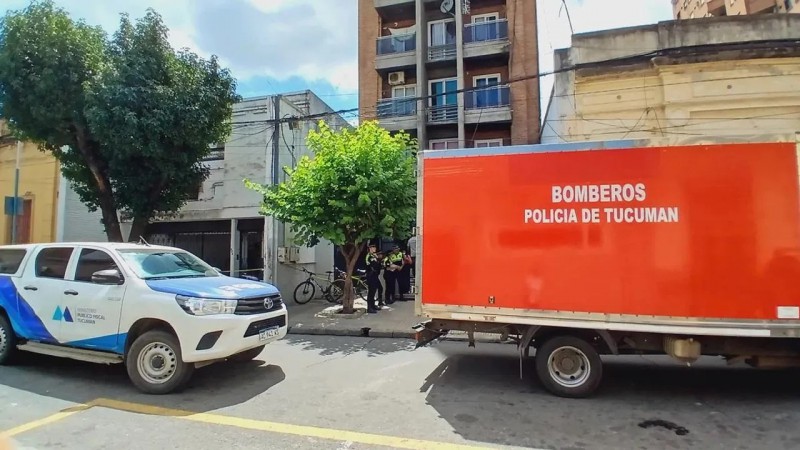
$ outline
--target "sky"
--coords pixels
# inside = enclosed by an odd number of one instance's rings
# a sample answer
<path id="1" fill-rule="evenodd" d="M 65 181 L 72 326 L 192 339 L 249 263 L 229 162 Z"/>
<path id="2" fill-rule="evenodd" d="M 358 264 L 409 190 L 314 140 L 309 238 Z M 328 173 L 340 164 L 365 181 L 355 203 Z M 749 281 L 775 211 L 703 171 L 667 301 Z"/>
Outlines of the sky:
<path id="1" fill-rule="evenodd" d="M 117 29 L 120 13 L 125 12 L 133 18 L 142 17 L 149 6 L 161 14 L 170 30 L 170 40 L 175 48 L 187 47 L 202 56 L 217 55 L 238 80 L 238 94 L 246 97 L 310 89 L 336 110 L 358 107 L 357 0 L 54 0 L 76 19 L 84 19 L 87 23 L 102 26 L 110 35 Z M 553 49 L 569 47 L 571 30 L 562 2 L 566 2 L 575 33 L 646 24 L 671 19 L 671 0 L 537 0 L 539 13 L 539 39 L 541 72 L 545 72 L 553 68 Z M 28 5 L 30 0 L 3 0 L 3 9 L 20 9 Z M 548 97 L 552 84 L 552 76 L 541 79 L 541 94 Z"/>

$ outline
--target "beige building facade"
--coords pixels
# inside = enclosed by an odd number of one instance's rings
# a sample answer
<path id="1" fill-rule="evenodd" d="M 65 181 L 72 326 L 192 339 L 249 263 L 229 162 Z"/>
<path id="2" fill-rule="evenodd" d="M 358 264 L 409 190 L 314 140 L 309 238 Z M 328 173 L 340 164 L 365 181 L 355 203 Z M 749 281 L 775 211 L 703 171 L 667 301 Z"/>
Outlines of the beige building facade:
<path id="1" fill-rule="evenodd" d="M 709 18 L 582 34 L 573 37 L 571 48 L 556 51 L 555 69 L 568 69 L 556 76 L 553 93 L 543 124 L 542 143 L 553 143 L 670 137 L 737 136 L 799 132 L 800 127 L 800 47 L 796 40 L 800 19 L 799 15 L 764 15 L 756 17 Z"/>
<path id="2" fill-rule="evenodd" d="M 800 13 L 800 1 L 796 0 L 672 0 L 674 18 L 680 20 L 707 17 L 714 17 L 778 13 Z"/>

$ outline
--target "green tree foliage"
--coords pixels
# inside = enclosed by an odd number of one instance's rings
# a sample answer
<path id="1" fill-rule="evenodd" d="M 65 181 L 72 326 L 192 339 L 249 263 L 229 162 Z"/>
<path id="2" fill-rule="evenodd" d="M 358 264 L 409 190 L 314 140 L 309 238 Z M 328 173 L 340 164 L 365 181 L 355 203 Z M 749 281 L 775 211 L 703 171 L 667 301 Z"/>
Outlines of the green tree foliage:
<path id="1" fill-rule="evenodd" d="M 352 273 L 369 239 L 378 236 L 404 238 L 410 235 L 410 229 L 416 214 L 415 142 L 405 133 L 391 134 L 372 120 L 354 129 L 346 129 L 336 132 L 323 122 L 319 123 L 319 130 L 309 132 L 307 144 L 314 154 L 313 159 L 306 156 L 300 159 L 295 170 L 286 169 L 289 180 L 276 186 L 265 186 L 247 181 L 248 186 L 263 194 L 262 215 L 272 216 L 292 227 L 298 244 L 312 246 L 323 238 L 339 246 L 346 262 L 344 313 L 353 313 Z"/>
<path id="2" fill-rule="evenodd" d="M 131 238 L 136 240 L 152 217 L 176 211 L 186 203 L 196 186 L 209 175 L 200 160 L 208 154 L 210 144 L 224 141 L 230 132 L 230 118 L 233 105 L 238 99 L 235 82 L 228 71 L 220 67 L 215 57 L 205 60 L 186 50 L 175 52 L 167 41 L 168 31 L 159 15 L 152 10 L 134 24 L 123 14 L 118 32 L 110 40 L 101 29 L 71 19 L 67 13 L 48 0 L 34 2 L 25 10 L 8 12 L 0 24 L 0 115 L 7 118 L 18 136 L 37 142 L 59 160 L 64 174 L 90 210 L 101 210 L 108 240 L 122 241 L 118 212 L 123 211 L 134 218 Z"/>

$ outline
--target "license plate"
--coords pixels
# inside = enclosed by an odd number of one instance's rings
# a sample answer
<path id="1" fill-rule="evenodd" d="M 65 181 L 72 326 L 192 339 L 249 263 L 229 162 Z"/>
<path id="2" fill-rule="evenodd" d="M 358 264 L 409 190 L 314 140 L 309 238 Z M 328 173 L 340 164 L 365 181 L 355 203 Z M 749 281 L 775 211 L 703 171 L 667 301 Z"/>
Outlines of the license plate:
<path id="1" fill-rule="evenodd" d="M 259 340 L 261 341 L 266 340 L 272 337 L 278 336 L 280 331 L 279 327 L 273 327 L 275 328 L 264 329 L 259 331 Z"/>

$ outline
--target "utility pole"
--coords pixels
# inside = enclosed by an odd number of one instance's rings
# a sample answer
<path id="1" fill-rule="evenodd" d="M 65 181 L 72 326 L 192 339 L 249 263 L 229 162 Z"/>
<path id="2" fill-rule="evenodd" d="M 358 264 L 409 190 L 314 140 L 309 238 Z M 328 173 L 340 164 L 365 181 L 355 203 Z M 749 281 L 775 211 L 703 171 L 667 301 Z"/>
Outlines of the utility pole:
<path id="1" fill-rule="evenodd" d="M 20 162 L 22 150 L 24 145 L 22 141 L 18 140 L 17 142 L 15 164 L 14 195 L 12 213 L 11 218 L 12 222 L 11 237 L 11 244 L 17 244 L 18 224 L 18 210 L 22 207 L 19 203 L 19 189 L 20 167 Z"/>
<path id="2" fill-rule="evenodd" d="M 265 267 L 266 271 L 265 276 L 265 280 L 275 285 L 277 281 L 278 251 L 277 247 L 278 241 L 278 224 L 273 215 L 267 221 L 268 232 L 266 233 L 268 237 Z M 279 184 L 279 154 L 280 146 L 279 146 L 281 126 L 280 121 L 280 109 L 281 95 L 277 94 L 273 97 L 274 103 L 274 121 L 272 138 L 271 165 L 271 174 L 270 181 L 273 186 Z"/>

